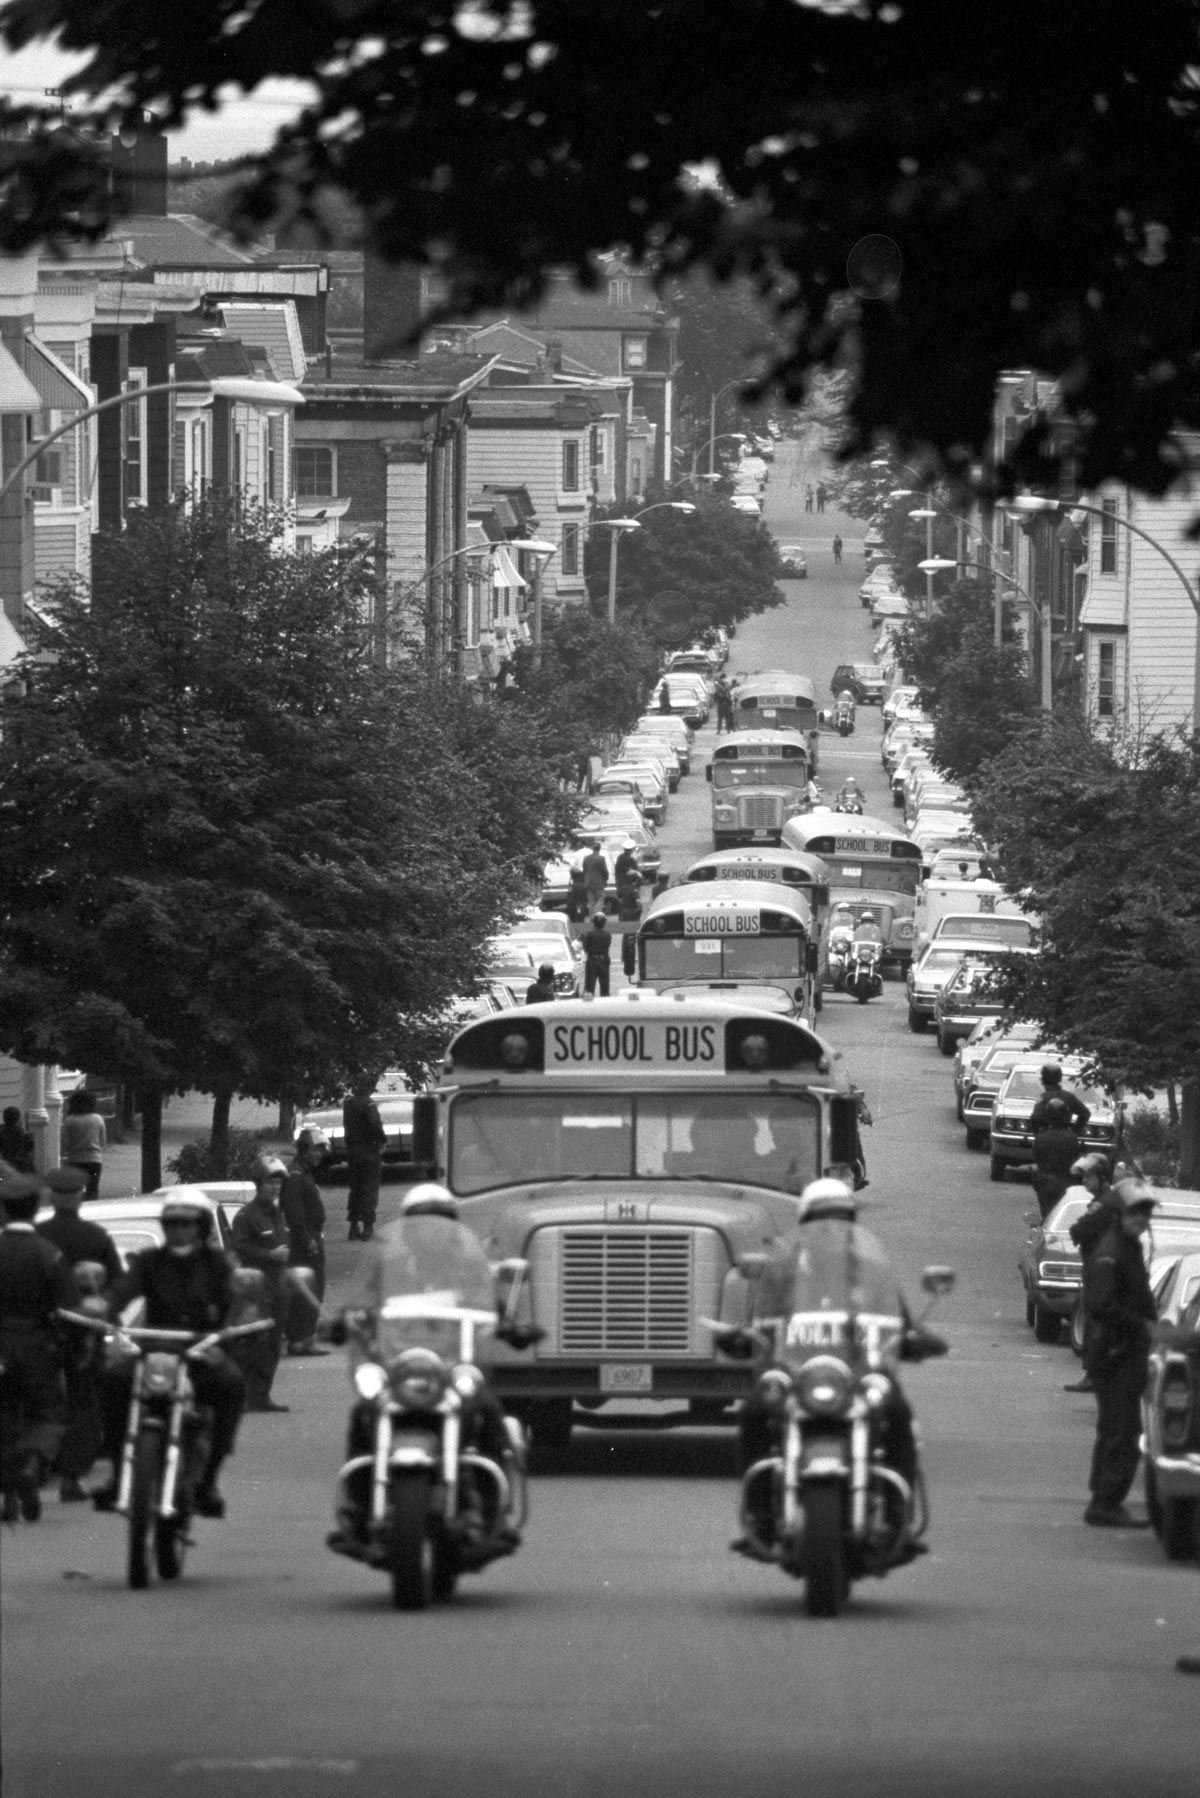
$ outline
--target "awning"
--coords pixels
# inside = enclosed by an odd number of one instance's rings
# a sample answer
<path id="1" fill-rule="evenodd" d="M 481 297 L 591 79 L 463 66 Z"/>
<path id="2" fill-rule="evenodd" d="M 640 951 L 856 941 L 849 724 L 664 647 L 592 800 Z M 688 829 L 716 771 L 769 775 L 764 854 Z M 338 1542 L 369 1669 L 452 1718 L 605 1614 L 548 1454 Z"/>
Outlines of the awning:
<path id="1" fill-rule="evenodd" d="M 507 549 L 502 545 L 496 545 L 493 551 L 493 562 L 491 578 L 491 584 L 494 590 L 518 591 L 526 588 L 528 584 L 517 570 Z"/>
<path id="2" fill-rule="evenodd" d="M 40 396 L 41 409 L 69 412 L 90 409 L 96 402 L 94 391 L 32 334 L 26 334 L 27 367 L 30 377 Z"/>
<path id="3" fill-rule="evenodd" d="M 41 411 L 46 403 L 8 350 L 0 344 L 0 414 L 35 413 Z"/>

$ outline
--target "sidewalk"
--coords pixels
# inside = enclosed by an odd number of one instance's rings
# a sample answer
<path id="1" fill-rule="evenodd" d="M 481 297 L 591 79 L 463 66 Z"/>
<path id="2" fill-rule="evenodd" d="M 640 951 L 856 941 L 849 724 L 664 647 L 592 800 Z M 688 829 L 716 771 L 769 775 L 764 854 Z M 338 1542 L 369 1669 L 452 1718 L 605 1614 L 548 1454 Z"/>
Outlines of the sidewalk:
<path id="1" fill-rule="evenodd" d="M 191 1093 L 168 1100 L 164 1108 L 162 1135 L 162 1177 L 165 1184 L 173 1183 L 175 1178 L 166 1165 L 186 1142 L 207 1139 L 211 1130 L 212 1096 L 199 1093 Z M 140 1134 L 134 1131 L 121 1143 L 110 1143 L 105 1155 L 100 1190 L 102 1199 L 134 1196 L 141 1192 L 141 1153 Z M 235 1099 L 231 1108 L 230 1123 L 232 1128 L 254 1131 L 269 1131 L 277 1149 L 278 1108 L 250 1100 Z"/>

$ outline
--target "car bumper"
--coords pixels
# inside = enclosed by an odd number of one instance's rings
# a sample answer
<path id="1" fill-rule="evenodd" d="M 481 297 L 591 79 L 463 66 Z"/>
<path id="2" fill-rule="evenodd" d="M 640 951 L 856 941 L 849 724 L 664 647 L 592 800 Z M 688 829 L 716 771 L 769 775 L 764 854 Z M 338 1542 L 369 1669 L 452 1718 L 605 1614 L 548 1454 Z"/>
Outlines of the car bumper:
<path id="1" fill-rule="evenodd" d="M 998 1131 L 993 1123 L 990 1131 L 991 1153 L 998 1158 L 1018 1162 L 1028 1162 L 1032 1156 L 1032 1135 L 1028 1133 L 1020 1133 L 1002 1130 Z"/>
<path id="2" fill-rule="evenodd" d="M 936 1006 L 936 992 L 925 992 L 919 989 L 910 989 L 908 994 L 909 1004 L 912 1010 L 931 1019 L 935 1016 Z"/>
<path id="3" fill-rule="evenodd" d="M 1154 1469 L 1156 1487 L 1159 1498 L 1174 1501 L 1200 1501 L 1200 1454 L 1170 1455 L 1162 1452 L 1148 1453 L 1143 1442 L 1143 1450 Z"/>
<path id="4" fill-rule="evenodd" d="M 1064 1318 L 1069 1317 L 1074 1309 L 1082 1289 L 1081 1280 L 1044 1281 L 1039 1278 L 1033 1285 L 1031 1295 L 1042 1308 Z"/>

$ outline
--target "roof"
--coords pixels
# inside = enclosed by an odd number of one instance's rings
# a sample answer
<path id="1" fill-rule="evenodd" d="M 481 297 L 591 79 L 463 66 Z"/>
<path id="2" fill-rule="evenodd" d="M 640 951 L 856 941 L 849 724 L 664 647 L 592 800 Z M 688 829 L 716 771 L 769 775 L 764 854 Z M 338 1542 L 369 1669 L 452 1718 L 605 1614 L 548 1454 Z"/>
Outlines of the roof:
<path id="1" fill-rule="evenodd" d="M 431 399 L 451 397 L 475 387 L 495 364 L 496 357 L 431 355 L 414 362 L 392 363 L 361 363 L 335 362 L 328 374 L 322 364 L 308 371 L 304 384 L 314 397 L 342 398 L 376 394 L 380 397 Z"/>
<path id="2" fill-rule="evenodd" d="M 180 353 L 177 363 L 177 379 L 210 379 L 215 376 L 258 377 L 264 372 L 249 348 L 238 339 L 227 337 L 200 337 L 192 339 L 181 338 L 179 345 Z M 190 363 L 197 373 L 180 373 L 184 363 Z"/>
<path id="3" fill-rule="evenodd" d="M 223 302 L 220 309 L 223 320 L 232 337 L 263 350 L 269 365 L 271 377 L 280 382 L 294 383 L 304 378 L 307 362 L 294 303 L 285 300 L 275 303 Z"/>
<path id="4" fill-rule="evenodd" d="M 130 243 L 133 255 L 140 261 L 156 267 L 203 268 L 241 267 L 253 263 L 254 257 L 219 241 L 198 217 L 191 215 L 135 215 L 121 219 L 109 235 L 110 239 Z"/>
<path id="5" fill-rule="evenodd" d="M 32 333 L 27 333 L 25 341 L 28 372 L 41 397 L 41 405 L 47 409 L 66 411 L 89 409 L 95 404 L 95 395 L 92 389 L 84 382 Z"/>

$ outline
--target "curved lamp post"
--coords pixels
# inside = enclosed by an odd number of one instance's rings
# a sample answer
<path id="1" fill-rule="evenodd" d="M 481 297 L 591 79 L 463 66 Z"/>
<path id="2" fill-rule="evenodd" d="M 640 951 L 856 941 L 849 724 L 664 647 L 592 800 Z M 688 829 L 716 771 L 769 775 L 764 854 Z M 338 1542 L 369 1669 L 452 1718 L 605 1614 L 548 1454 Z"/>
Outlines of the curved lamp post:
<path id="1" fill-rule="evenodd" d="M 1194 677 L 1193 706 L 1193 729 L 1200 730 L 1200 598 L 1177 561 L 1157 538 L 1125 517 L 1097 506 L 1076 500 L 1060 501 L 1045 496 L 1021 495 L 1006 503 L 1005 510 L 1018 515 L 1048 514 L 1062 517 L 1076 510 L 1121 525 L 1147 543 L 1161 555 L 1179 579 L 1197 616 L 1197 632 Z"/>
<path id="2" fill-rule="evenodd" d="M 931 581 L 936 571 L 966 567 L 976 568 L 1011 587 L 1027 603 L 1038 620 L 1041 630 L 1041 706 L 1048 714 L 1052 709 L 1052 622 L 1048 608 L 1041 607 L 1020 583 L 1008 575 L 979 562 L 935 557 L 920 562 L 918 566 Z M 1002 618 L 1000 588 L 996 587 L 996 617 L 998 631 Z M 1000 647 L 999 637 L 996 646 Z"/>
<path id="3" fill-rule="evenodd" d="M 693 453 L 690 476 L 690 480 L 694 483 L 699 479 L 715 480 L 720 478 L 714 467 L 715 442 L 730 438 L 736 438 L 744 441 L 747 433 L 734 431 L 714 434 Z M 707 448 L 709 455 L 709 468 L 707 474 L 703 476 L 697 475 L 697 463 Z"/>
<path id="4" fill-rule="evenodd" d="M 717 404 L 724 394 L 742 383 L 740 377 L 727 382 L 712 395 L 710 401 L 710 437 L 707 445 L 701 446 L 701 451 L 692 459 L 692 474 L 694 478 L 699 453 L 703 453 L 704 448 L 709 449 L 709 466 L 708 470 L 710 477 L 714 472 L 714 446 L 717 439 L 716 424 Z"/>
<path id="5" fill-rule="evenodd" d="M 534 668 L 539 667 L 541 662 L 543 617 L 542 576 L 545 568 L 558 549 L 556 544 L 537 539 L 512 539 L 507 547 L 532 554 L 534 558 L 533 573 L 533 608 L 532 653 Z"/>
<path id="6" fill-rule="evenodd" d="M 591 529 L 611 528 L 607 601 L 607 620 L 610 625 L 615 624 L 616 606 L 618 545 L 621 531 L 640 529 L 640 520 L 650 512 L 660 509 L 672 509 L 687 515 L 693 514 L 696 510 L 694 503 L 687 501 L 657 502 L 628 518 L 618 518 L 592 521 Z"/>
<path id="7" fill-rule="evenodd" d="M 172 392 L 188 392 L 203 399 L 208 396 L 250 403 L 296 405 L 305 404 L 305 396 L 300 390 L 287 384 L 237 377 L 214 377 L 203 384 L 192 381 L 172 381 L 156 383 L 111 396 L 74 415 L 64 424 L 39 441 L 0 485 L 0 502 L 6 496 L 49 445 L 73 431 L 94 417 L 110 409 L 140 402 L 149 395 Z"/>

